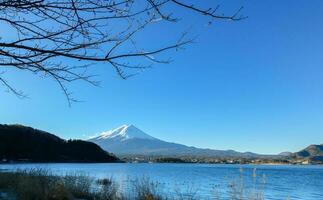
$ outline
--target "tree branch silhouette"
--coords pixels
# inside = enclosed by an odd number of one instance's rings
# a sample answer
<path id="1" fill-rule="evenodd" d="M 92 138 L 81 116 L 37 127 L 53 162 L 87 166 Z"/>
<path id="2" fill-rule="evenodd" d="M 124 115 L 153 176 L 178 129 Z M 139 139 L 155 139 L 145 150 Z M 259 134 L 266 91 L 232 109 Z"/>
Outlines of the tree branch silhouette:
<path id="1" fill-rule="evenodd" d="M 194 5 L 175 0 L 59 0 L 1 0 L 0 5 L 0 25 L 13 34 L 0 36 L 0 68 L 11 68 L 28 71 L 35 74 L 48 76 L 55 80 L 64 93 L 69 105 L 75 100 L 67 89 L 66 84 L 80 80 L 98 86 L 98 82 L 93 80 L 88 68 L 92 65 L 99 63 L 103 63 L 113 67 L 121 78 L 126 79 L 133 75 L 129 70 L 140 70 L 150 67 L 152 63 L 166 63 L 170 61 L 156 58 L 158 54 L 174 49 L 179 49 L 193 41 L 189 38 L 184 34 L 179 37 L 180 39 L 166 46 L 162 46 L 156 49 L 147 49 L 136 44 L 136 34 L 144 30 L 150 25 L 162 20 L 175 24 L 179 19 L 173 12 L 169 11 L 168 6 L 172 6 L 176 9 L 183 8 L 194 13 L 201 14 L 216 20 L 225 20 L 238 21 L 246 18 L 240 14 L 242 7 L 232 14 L 227 16 L 218 14 L 218 7 L 204 9 Z M 24 97 L 25 95 L 4 78 L 5 72 L 0 75 L 0 83 L 17 96 Z M 138 59 L 141 64 L 135 64 L 131 59 Z"/>

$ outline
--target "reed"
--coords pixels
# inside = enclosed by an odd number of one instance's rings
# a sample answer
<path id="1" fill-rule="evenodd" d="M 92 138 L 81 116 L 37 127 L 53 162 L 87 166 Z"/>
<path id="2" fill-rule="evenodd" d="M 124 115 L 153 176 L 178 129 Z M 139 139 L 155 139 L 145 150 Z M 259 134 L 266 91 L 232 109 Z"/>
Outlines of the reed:
<path id="1" fill-rule="evenodd" d="M 188 187 L 189 189 L 184 192 L 176 189 L 170 193 L 162 191 L 162 184 L 152 180 L 148 177 L 139 178 L 132 181 L 132 191 L 127 195 L 120 191 L 119 187 L 112 178 L 96 179 L 84 174 L 70 174 L 62 176 L 53 175 L 50 171 L 41 169 L 32 169 L 30 170 L 19 170 L 14 172 L 0 171 L 0 200 L 2 195 L 6 194 L 6 199 L 19 200 L 73 200 L 77 199 L 92 200 L 152 200 L 195 200 L 202 199 L 196 196 L 198 190 L 194 187 Z M 250 187 L 250 181 L 246 185 L 244 170 L 240 168 L 240 176 L 235 180 L 231 181 L 228 185 L 226 194 L 224 195 L 215 189 L 212 191 L 213 199 L 219 200 L 223 199 L 238 200 L 264 200 L 265 180 L 265 175 L 257 175 L 257 171 L 255 168 L 250 178 L 253 184 Z M 13 197 L 8 199 L 8 196 Z M 175 194 L 172 196 L 169 194 Z"/>

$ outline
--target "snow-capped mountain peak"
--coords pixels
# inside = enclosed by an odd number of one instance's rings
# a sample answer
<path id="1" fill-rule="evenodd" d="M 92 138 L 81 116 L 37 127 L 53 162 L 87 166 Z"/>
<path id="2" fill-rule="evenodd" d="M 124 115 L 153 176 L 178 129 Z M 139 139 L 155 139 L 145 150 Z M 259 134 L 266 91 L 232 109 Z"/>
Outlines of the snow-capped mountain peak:
<path id="1" fill-rule="evenodd" d="M 137 155 L 170 156 L 168 157 L 179 156 L 214 156 L 218 157 L 225 156 L 254 156 L 255 154 L 247 153 L 241 153 L 230 150 L 226 151 L 218 150 L 207 149 L 203 149 L 191 147 L 176 143 L 168 142 L 155 138 L 147 134 L 139 129 L 133 125 L 124 125 L 115 129 L 101 133 L 99 136 L 88 140 L 89 141 L 95 143 L 108 152 L 111 152 L 120 156 Z"/>
<path id="2" fill-rule="evenodd" d="M 106 131 L 102 133 L 96 138 L 93 139 L 98 140 L 113 139 L 117 139 L 124 140 L 137 138 L 138 139 L 149 139 L 153 140 L 157 139 L 145 133 L 144 132 L 133 125 L 123 125 L 113 130 Z"/>

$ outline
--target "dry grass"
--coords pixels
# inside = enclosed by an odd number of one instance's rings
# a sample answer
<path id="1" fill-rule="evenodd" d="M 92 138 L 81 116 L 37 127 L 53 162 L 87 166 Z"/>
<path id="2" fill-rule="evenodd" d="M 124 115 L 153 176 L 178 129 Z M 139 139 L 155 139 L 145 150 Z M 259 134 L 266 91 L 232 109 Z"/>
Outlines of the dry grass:
<path id="1" fill-rule="evenodd" d="M 99 200 L 114 200 L 119 199 L 116 193 L 117 189 L 110 179 L 103 184 L 96 183 L 93 178 L 83 175 L 72 175 L 60 176 L 52 175 L 49 171 L 36 169 L 13 172 L 0 172 L 0 189 L 14 195 L 19 200 L 72 200 L 76 199 Z"/>
<path id="2" fill-rule="evenodd" d="M 228 190 L 227 192 L 229 197 L 227 198 L 222 198 L 219 194 L 219 193 L 215 188 L 213 192 L 214 196 L 214 199 L 219 200 L 225 199 L 236 200 L 264 200 L 265 179 L 265 175 L 263 174 L 260 176 L 257 175 L 257 171 L 255 167 L 250 178 L 252 179 L 252 185 L 246 184 L 246 182 L 244 174 L 244 171 L 241 167 L 240 171 L 240 175 L 238 179 L 231 181 L 228 185 Z"/>
<path id="3" fill-rule="evenodd" d="M 164 193 L 163 195 L 160 189 L 160 183 L 156 182 L 150 180 L 149 177 L 142 177 L 144 178 L 134 180 L 133 183 L 133 198 L 139 200 L 160 200 L 167 199 L 167 196 L 166 198 Z"/>
<path id="4" fill-rule="evenodd" d="M 33 170 L 28 170 L 12 172 L 0 172 L 0 190 L 12 195 L 18 200 L 73 200 L 77 199 L 96 200 L 124 200 L 128 199 L 143 200 L 165 200 L 169 199 L 190 200 L 197 200 L 202 198 L 196 197 L 197 189 L 193 187 L 188 187 L 189 189 L 184 192 L 176 189 L 174 197 L 167 197 L 161 188 L 161 184 L 151 180 L 147 177 L 145 177 L 132 181 L 132 192 L 127 198 L 125 194 L 120 194 L 120 191 L 118 187 L 112 179 L 100 179 L 96 180 L 88 176 L 81 174 L 76 174 L 61 176 L 54 175 L 49 171 L 38 169 L 31 169 Z M 214 199 L 221 200 L 221 199 L 242 200 L 264 200 L 265 176 L 258 176 L 255 168 L 252 175 L 252 188 L 246 186 L 243 174 L 243 170 L 241 169 L 239 178 L 228 185 L 228 190 L 225 198 L 220 196 L 218 192 L 214 191 Z"/>

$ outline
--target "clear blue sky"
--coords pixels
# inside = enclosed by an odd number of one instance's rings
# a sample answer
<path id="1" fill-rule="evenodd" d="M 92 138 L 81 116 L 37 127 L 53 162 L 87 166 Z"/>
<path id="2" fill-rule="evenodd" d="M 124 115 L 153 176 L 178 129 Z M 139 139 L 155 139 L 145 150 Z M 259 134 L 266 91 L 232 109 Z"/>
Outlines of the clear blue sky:
<path id="1" fill-rule="evenodd" d="M 18 123 L 31 126 L 51 132 L 65 138 L 84 138 L 123 124 L 133 124 L 155 137 L 165 140 L 200 147 L 219 149 L 232 149 L 240 151 L 251 151 L 259 153 L 278 153 L 282 151 L 296 151 L 310 144 L 323 142 L 323 1 L 318 0 L 310 1 L 305 0 L 293 1 L 254 1 L 219 1 L 226 10 L 244 5 L 244 14 L 250 16 L 247 20 L 231 23 L 216 22 L 211 26 L 207 26 L 207 21 L 196 15 L 187 15 L 185 20 L 170 29 L 161 28 L 148 30 L 138 39 L 144 44 L 164 44 L 174 38 L 174 34 L 189 28 L 192 33 L 198 35 L 196 43 L 179 52 L 170 52 L 163 56 L 171 56 L 175 61 L 168 65 L 158 65 L 126 81 L 120 79 L 108 65 L 97 65 L 93 72 L 100 75 L 98 79 L 102 81 L 101 87 L 97 88 L 83 83 L 75 83 L 69 86 L 76 97 L 85 102 L 73 104 L 70 109 L 61 91 L 52 80 L 40 78 L 22 71 L 7 71 L 7 78 L 19 88 L 27 93 L 30 98 L 22 100 L 6 92 L 4 87 L 0 87 L 0 123 Z M 5 34 L 4 30 L 0 30 L 0 34 Z"/>

